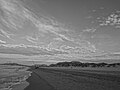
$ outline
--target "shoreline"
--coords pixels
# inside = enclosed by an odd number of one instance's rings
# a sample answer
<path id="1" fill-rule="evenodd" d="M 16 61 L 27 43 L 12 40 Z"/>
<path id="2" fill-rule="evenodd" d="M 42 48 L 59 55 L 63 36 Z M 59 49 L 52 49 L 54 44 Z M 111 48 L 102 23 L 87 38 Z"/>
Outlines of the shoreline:
<path id="1" fill-rule="evenodd" d="M 29 73 L 26 77 L 26 75 L 23 77 L 24 78 L 15 83 L 14 82 L 6 83 L 7 84 L 8 84 L 7 88 L 2 88 L 2 90 L 24 90 L 28 85 L 29 87 L 29 82 L 27 82 L 27 80 L 30 76 L 31 77 L 32 72 L 30 70 L 26 70 L 30 72 Z M 1 89 L 0 88 L 0 90 L 1 90 Z"/>
<path id="2" fill-rule="evenodd" d="M 23 82 L 19 82 L 8 85 L 8 87 L 6 88 L 1 88 L 0 90 L 24 90 L 28 85 L 29 87 L 29 83 L 26 81 L 21 81 Z"/>
<path id="3" fill-rule="evenodd" d="M 12 86 L 10 90 L 24 90 L 28 85 L 29 87 L 29 82 L 25 81 L 24 81 L 20 83 Z"/>
<path id="4" fill-rule="evenodd" d="M 25 76 L 23 80 L 19 82 L 17 83 L 19 84 L 12 85 L 10 90 L 23 90 L 28 86 L 29 86 L 30 83 L 28 82 L 27 81 L 28 78 L 31 77 L 32 72 L 30 70 L 26 70 L 31 72 L 29 73 L 28 77 Z"/>
<path id="5" fill-rule="evenodd" d="M 35 72 L 33 70 L 33 74 L 32 72 L 31 76 L 25 81 L 29 82 L 29 86 L 28 86 L 23 90 L 56 90 L 53 86 L 49 84 L 46 80 L 41 77 Z"/>

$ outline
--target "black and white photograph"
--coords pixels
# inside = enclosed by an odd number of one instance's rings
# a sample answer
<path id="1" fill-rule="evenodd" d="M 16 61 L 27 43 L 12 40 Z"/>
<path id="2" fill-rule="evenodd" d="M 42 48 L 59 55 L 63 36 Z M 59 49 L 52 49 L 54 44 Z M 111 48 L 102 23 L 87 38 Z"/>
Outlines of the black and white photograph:
<path id="1" fill-rule="evenodd" d="M 120 90 L 120 0 L 0 0 L 0 90 Z"/>

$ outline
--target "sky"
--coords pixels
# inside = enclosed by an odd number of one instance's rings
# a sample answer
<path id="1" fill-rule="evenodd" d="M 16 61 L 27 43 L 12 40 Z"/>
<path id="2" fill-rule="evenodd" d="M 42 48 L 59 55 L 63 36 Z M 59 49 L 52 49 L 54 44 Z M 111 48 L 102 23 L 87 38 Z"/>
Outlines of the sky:
<path id="1" fill-rule="evenodd" d="M 119 6 L 120 1 L 118 0 L 0 0 L 0 53 L 9 54 L 35 55 L 49 55 L 53 56 L 56 55 L 60 55 L 60 57 L 69 57 L 73 54 L 73 57 L 79 56 L 92 56 L 104 54 L 109 53 L 119 53 L 120 51 L 120 4 Z"/>
<path id="2" fill-rule="evenodd" d="M 117 14 L 118 16 L 118 20 L 120 17 L 120 13 L 119 11 L 120 7 L 119 5 L 120 1 L 118 0 L 89 0 L 91 1 L 85 0 L 48 0 L 36 0 L 32 1 L 34 2 L 33 7 L 36 9 L 42 9 L 40 10 L 45 12 L 45 14 L 46 14 L 52 17 L 53 17 L 59 21 L 60 21 L 71 27 L 73 27 L 74 34 L 81 35 L 83 39 L 84 38 L 88 40 L 92 43 L 96 45 L 97 48 L 108 51 L 119 51 L 120 37 L 120 30 L 119 25 L 118 23 L 118 28 L 114 27 L 117 25 L 105 25 L 101 26 L 102 22 L 105 22 L 108 17 L 113 14 Z M 34 6 L 34 5 L 36 5 L 37 3 L 38 7 Z M 94 31 L 95 29 L 95 33 Z M 82 36 L 81 34 L 82 32 Z"/>

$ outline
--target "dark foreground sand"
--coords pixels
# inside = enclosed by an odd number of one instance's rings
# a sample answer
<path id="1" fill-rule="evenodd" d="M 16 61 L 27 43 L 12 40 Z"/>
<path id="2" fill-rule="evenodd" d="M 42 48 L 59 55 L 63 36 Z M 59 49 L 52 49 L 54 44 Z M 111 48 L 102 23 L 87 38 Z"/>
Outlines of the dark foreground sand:
<path id="1" fill-rule="evenodd" d="M 120 79 L 119 75 L 103 74 L 101 74 L 83 71 L 73 71 L 59 70 L 43 68 L 39 68 L 41 69 L 35 69 L 31 71 L 33 72 L 31 76 L 31 77 L 28 78 L 27 81 L 30 85 L 26 88 L 23 90 L 120 90 Z"/>
<path id="2" fill-rule="evenodd" d="M 27 78 L 27 82 L 31 83 L 30 84 L 29 86 L 24 89 L 25 90 L 55 90 L 54 87 L 53 87 L 46 81 L 38 75 L 33 71 L 33 72 L 29 78 L 28 80 Z"/>

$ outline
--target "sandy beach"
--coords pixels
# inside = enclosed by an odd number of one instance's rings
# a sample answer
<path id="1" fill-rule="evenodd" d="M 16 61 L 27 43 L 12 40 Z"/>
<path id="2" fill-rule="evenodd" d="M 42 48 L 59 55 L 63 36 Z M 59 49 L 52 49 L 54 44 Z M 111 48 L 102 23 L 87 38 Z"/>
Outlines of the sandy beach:
<path id="1" fill-rule="evenodd" d="M 26 80 L 30 75 L 31 77 L 31 72 L 26 70 L 30 69 L 28 68 L 30 67 L 19 66 L 5 65 L 0 65 L 0 90 L 25 90 L 23 89 L 29 85 L 28 81 L 27 83 Z"/>
<path id="2" fill-rule="evenodd" d="M 29 81 L 30 85 L 23 90 L 57 90 L 55 89 L 54 88 L 54 87 L 50 85 L 47 81 L 42 78 L 37 74 L 35 74 L 37 73 L 33 71 L 33 72 L 29 78 L 27 80 L 28 83 Z"/>
<path id="3" fill-rule="evenodd" d="M 23 81 L 25 82 L 21 82 L 20 84 L 17 84 L 11 87 L 12 89 L 13 90 L 24 90 L 29 84 L 27 81 Z"/>
<path id="4" fill-rule="evenodd" d="M 30 76 L 27 80 L 28 83 L 29 81 L 29 86 L 24 89 L 25 90 L 120 90 L 120 77 L 118 75 L 114 75 L 108 74 L 107 75 L 103 73 L 99 74 L 101 73 L 96 73 L 94 72 L 93 74 L 92 71 L 86 72 L 80 71 L 79 72 L 74 70 L 70 71 L 72 70 L 57 69 L 41 68 L 40 69 L 36 69 L 32 70 L 33 74 L 32 72 L 31 78 Z M 92 72 L 90 73 L 88 72 Z M 113 73 L 115 73 L 114 71 Z"/>

